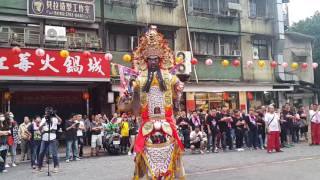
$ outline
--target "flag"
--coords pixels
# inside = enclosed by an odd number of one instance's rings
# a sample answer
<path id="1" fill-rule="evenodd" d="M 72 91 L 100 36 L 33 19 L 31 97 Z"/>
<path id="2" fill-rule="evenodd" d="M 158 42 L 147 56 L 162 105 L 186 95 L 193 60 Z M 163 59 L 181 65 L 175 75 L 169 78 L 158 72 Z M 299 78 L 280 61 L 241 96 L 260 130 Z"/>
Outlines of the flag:
<path id="1" fill-rule="evenodd" d="M 130 80 L 135 79 L 138 75 L 138 73 L 134 70 L 125 66 L 119 65 L 118 63 L 118 67 L 120 78 L 120 92 L 121 96 L 124 92 L 128 92 L 131 93 L 132 91 L 132 89 L 129 83 L 130 83 Z"/>

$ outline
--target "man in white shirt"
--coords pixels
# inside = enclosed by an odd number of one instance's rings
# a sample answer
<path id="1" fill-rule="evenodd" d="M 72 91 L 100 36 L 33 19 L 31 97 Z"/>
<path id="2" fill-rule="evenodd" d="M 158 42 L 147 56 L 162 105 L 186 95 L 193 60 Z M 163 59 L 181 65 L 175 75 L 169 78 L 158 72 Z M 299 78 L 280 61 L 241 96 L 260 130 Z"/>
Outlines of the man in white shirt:
<path id="1" fill-rule="evenodd" d="M 276 152 L 282 152 L 280 149 L 280 118 L 279 116 L 275 111 L 274 107 L 271 104 L 268 108 L 268 113 L 265 114 L 265 121 L 268 135 L 267 146 L 267 151 L 268 153 L 272 153 L 273 150 L 276 150 Z"/>
<path id="2" fill-rule="evenodd" d="M 205 133 L 201 131 L 200 132 L 200 128 L 199 126 L 195 126 L 195 130 L 190 133 L 190 142 L 191 146 L 190 147 L 193 154 L 196 149 L 196 148 L 200 148 L 200 151 L 202 155 L 204 152 L 205 147 L 207 143 L 207 138 L 206 133 Z"/>
<path id="3" fill-rule="evenodd" d="M 318 105 L 314 104 L 312 107 L 312 110 L 309 111 L 309 113 L 311 124 L 311 135 L 312 145 L 320 145 L 320 113 L 318 109 Z"/>
<path id="4" fill-rule="evenodd" d="M 49 147 L 49 152 L 52 153 L 52 156 L 54 164 L 54 172 L 58 172 L 59 163 L 58 158 L 58 149 L 56 137 L 56 133 L 58 129 L 58 125 L 62 122 L 61 118 L 54 113 L 53 108 L 50 107 L 45 109 L 45 116 L 41 121 L 39 129 L 41 130 L 42 134 L 42 139 L 40 149 L 40 153 L 38 165 L 38 170 L 41 171 L 42 166 L 44 157 Z M 46 119 L 49 118 L 51 119 Z M 50 123 L 47 122 L 49 121 Z"/>

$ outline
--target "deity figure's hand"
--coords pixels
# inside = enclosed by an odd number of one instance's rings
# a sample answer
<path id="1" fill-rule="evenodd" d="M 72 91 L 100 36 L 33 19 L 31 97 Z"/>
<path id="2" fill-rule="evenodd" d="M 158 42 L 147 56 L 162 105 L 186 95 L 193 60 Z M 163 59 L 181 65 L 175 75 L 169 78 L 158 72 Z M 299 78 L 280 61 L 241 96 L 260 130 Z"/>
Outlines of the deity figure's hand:
<path id="1" fill-rule="evenodd" d="M 183 83 L 179 81 L 175 86 L 175 90 L 178 92 L 182 92 L 184 88 L 184 83 Z"/>

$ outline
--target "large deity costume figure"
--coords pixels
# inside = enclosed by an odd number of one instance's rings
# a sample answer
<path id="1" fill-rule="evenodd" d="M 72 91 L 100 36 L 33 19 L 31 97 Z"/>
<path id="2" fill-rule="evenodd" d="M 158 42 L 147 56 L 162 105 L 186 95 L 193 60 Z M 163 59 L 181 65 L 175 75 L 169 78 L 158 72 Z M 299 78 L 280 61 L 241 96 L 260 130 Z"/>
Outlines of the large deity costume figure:
<path id="1" fill-rule="evenodd" d="M 185 179 L 185 174 L 181 159 L 183 147 L 178 135 L 175 122 L 173 115 L 174 109 L 178 108 L 179 100 L 183 89 L 183 85 L 175 75 L 170 72 L 174 65 L 174 56 L 167 43 L 161 34 L 157 32 L 156 27 L 152 26 L 140 39 L 137 49 L 134 51 L 132 64 L 135 71 L 140 73 L 137 77 L 130 82 L 132 91 L 130 97 L 133 97 L 129 100 L 133 110 L 138 111 L 141 118 L 140 129 L 135 144 L 134 149 L 136 153 L 135 164 L 134 180 L 143 179 L 148 179 L 157 180 L 162 179 L 166 180 L 177 179 Z"/>

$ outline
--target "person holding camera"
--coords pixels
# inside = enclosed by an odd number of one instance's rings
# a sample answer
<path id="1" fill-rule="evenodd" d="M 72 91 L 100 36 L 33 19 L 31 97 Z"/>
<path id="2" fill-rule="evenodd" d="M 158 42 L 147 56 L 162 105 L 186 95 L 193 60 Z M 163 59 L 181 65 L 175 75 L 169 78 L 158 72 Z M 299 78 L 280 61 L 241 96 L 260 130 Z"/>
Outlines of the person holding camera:
<path id="1" fill-rule="evenodd" d="M 24 117 L 24 121 L 19 127 L 19 129 L 18 134 L 21 141 L 20 147 L 21 149 L 21 162 L 25 160 L 25 155 L 27 158 L 27 160 L 29 160 L 31 155 L 30 144 L 31 135 L 29 131 L 28 132 L 28 128 L 31 124 L 30 120 L 28 116 L 26 116 Z"/>
<path id="2" fill-rule="evenodd" d="M 197 149 L 201 148 L 200 149 L 201 154 L 204 154 L 204 152 L 207 142 L 207 136 L 204 132 L 200 131 L 200 126 L 195 126 L 195 130 L 190 133 L 190 142 L 191 146 L 190 146 L 192 154 L 193 153 L 194 153 L 196 149 Z"/>
<path id="3" fill-rule="evenodd" d="M 45 116 L 41 121 L 39 129 L 41 130 L 42 134 L 42 139 L 40 149 L 40 153 L 38 165 L 38 171 L 42 171 L 43 161 L 44 157 L 48 151 L 52 154 L 53 161 L 54 165 L 54 169 L 53 172 L 57 173 L 58 171 L 59 166 L 58 155 L 58 146 L 57 137 L 56 133 L 58 129 L 58 125 L 60 125 L 62 121 L 62 120 L 55 112 L 52 107 L 47 107 L 45 110 Z"/>
<path id="4" fill-rule="evenodd" d="M 31 155 L 31 165 L 33 169 L 36 169 L 36 164 L 38 163 L 39 159 L 39 154 L 41 142 L 41 133 L 39 128 L 41 120 L 41 117 L 39 116 L 35 116 L 34 120 L 30 126 L 28 127 L 28 131 L 31 135 L 30 143 Z"/>
<path id="5" fill-rule="evenodd" d="M 65 131 L 66 149 L 66 162 L 69 163 L 72 158 L 70 157 L 71 151 L 73 152 L 73 156 L 74 160 L 80 160 L 79 156 L 77 135 L 77 131 L 79 128 L 80 123 L 77 121 L 77 117 L 78 118 L 76 114 L 72 114 L 70 119 L 65 123 L 66 131 Z"/>
<path id="6" fill-rule="evenodd" d="M 8 141 L 7 143 L 8 137 L 11 133 L 9 126 L 10 120 L 8 116 L 6 117 L 4 114 L 0 113 L 0 173 L 7 172 L 5 165 L 6 157 L 8 148 Z"/>
<path id="7" fill-rule="evenodd" d="M 94 156 L 94 153 L 97 157 L 99 154 L 99 149 L 102 144 L 101 139 L 101 133 L 103 129 L 102 122 L 101 124 L 100 118 L 100 114 L 96 115 L 93 122 L 92 121 L 92 125 L 91 132 L 92 130 L 91 143 L 91 156 Z"/>

